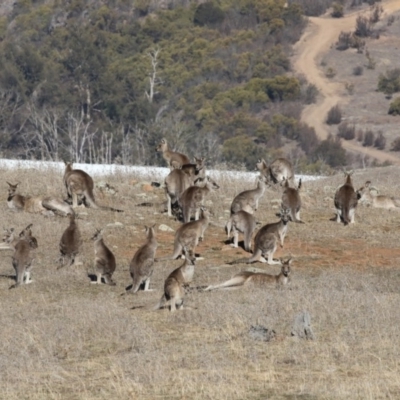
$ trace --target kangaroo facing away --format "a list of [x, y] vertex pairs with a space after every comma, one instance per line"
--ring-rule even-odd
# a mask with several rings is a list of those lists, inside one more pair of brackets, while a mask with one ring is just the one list
[[195, 177], [185, 173], [182, 169], [173, 169], [168, 175], [165, 179], [165, 191], [167, 199], [167, 212], [169, 217], [172, 217], [172, 205], [176, 203], [183, 192], [188, 188], [194, 184]]
[[123, 210], [116, 209], [111, 207], [103, 206], [98, 205], [95, 199], [94, 194], [94, 183], [92, 177], [84, 171], [79, 169], [73, 169], [73, 163], [65, 162], [64, 182], [67, 192], [69, 198], [72, 198], [72, 207], [77, 209], [78, 205], [78, 196], [82, 199], [85, 206], [90, 207], [95, 209], [108, 210], [118, 212], [123, 212]]
[[55, 213], [63, 216], [74, 213], [74, 212], [71, 206], [62, 200], [51, 196], [44, 197], [38, 196], [39, 197], [23, 196], [17, 193], [18, 183], [14, 185], [8, 182], [8, 193], [7, 204], [10, 209], [17, 211], [23, 211], [31, 213], [41, 213], [46, 216], [53, 216]]
[[281, 210], [280, 214], [281, 218], [279, 222], [267, 224], [258, 231], [255, 237], [253, 255], [249, 258], [243, 258], [232, 262], [229, 264], [246, 263], [252, 263], [257, 261], [266, 262], [271, 265], [274, 264], [280, 264], [280, 262], [273, 259], [273, 255], [276, 251], [278, 244], [278, 239], [280, 242], [280, 246], [283, 247], [285, 235], [286, 236], [290, 212], [289, 210]]
[[68, 259], [69, 261], [68, 266], [72, 266], [75, 262], [77, 257], [79, 254], [82, 243], [82, 240], [79, 228], [75, 220], [75, 214], [69, 215], [70, 221], [69, 225], [62, 234], [59, 245], [60, 252], [59, 265], [56, 269], [59, 269], [65, 266]]
[[94, 241], [95, 265], [95, 272], [97, 279], [96, 281], [92, 282], [93, 283], [101, 284], [101, 278], [103, 278], [106, 284], [111, 285], [115, 285], [115, 283], [112, 279], [112, 275], [116, 268], [116, 260], [114, 255], [110, 249], [105, 245], [103, 238], [103, 230], [97, 229], [91, 240]]
[[211, 285], [207, 287], [204, 291], [208, 291], [217, 289], [232, 288], [232, 287], [245, 286], [252, 284], [262, 286], [268, 284], [275, 284], [278, 288], [290, 284], [291, 280], [290, 273], [291, 275], [291, 265], [292, 259], [290, 258], [285, 261], [281, 259], [282, 266], [279, 275], [270, 275], [262, 272], [242, 271], [235, 275], [230, 279], [222, 283], [215, 285]]
[[170, 302], [170, 311], [173, 312], [177, 309], [182, 309], [184, 300], [185, 291], [185, 287], [189, 286], [193, 278], [195, 267], [195, 257], [186, 257], [183, 264], [179, 267], [170, 273], [170, 274], [165, 281], [164, 286], [164, 293], [156, 307], [153, 309], [157, 310], [163, 307], [166, 303]]
[[249, 252], [251, 251], [251, 241], [253, 233], [256, 228], [256, 221], [254, 216], [246, 211], [240, 210], [238, 213], [232, 214], [226, 225], [226, 229], [229, 240], [231, 231], [232, 231], [233, 235], [233, 242], [232, 246], [237, 249], [238, 243], [239, 232], [244, 234], [244, 249]]
[[301, 178], [297, 187], [298, 188], [293, 188], [289, 186], [289, 181], [287, 180], [285, 181], [284, 190], [282, 195], [281, 208], [290, 210], [290, 218], [292, 222], [303, 223], [303, 222], [300, 218], [301, 200], [300, 195], [300, 191], [302, 184]]
[[185, 190], [182, 194], [179, 199], [179, 204], [181, 205], [183, 216], [183, 222], [185, 223], [190, 221], [191, 211], [195, 210], [195, 220], [199, 220], [200, 211], [200, 207], [204, 205], [204, 201], [206, 197], [209, 193], [219, 189], [219, 185], [212, 179], [208, 175], [205, 179], [205, 184], [201, 186], [191, 186]]
[[358, 201], [362, 204], [376, 208], [393, 209], [400, 209], [400, 199], [383, 195], [379, 195], [374, 191], [372, 190], [371, 185], [371, 181], [366, 181], [363, 187], [357, 190], [357, 195]]
[[285, 158], [276, 158], [269, 166], [264, 159], [258, 160], [255, 168], [259, 170], [261, 175], [265, 177], [267, 183], [275, 183], [283, 184], [285, 180], [289, 180], [293, 184], [294, 176], [294, 172], [293, 167], [290, 161]]
[[234, 198], [231, 204], [231, 214], [234, 214], [242, 210], [246, 211], [250, 214], [253, 214], [258, 208], [259, 199], [262, 197], [265, 192], [266, 186], [265, 182], [263, 177], [257, 177], [257, 188], [255, 189], [247, 190], [240, 193]]
[[211, 214], [205, 207], [201, 207], [201, 214], [200, 219], [196, 221], [192, 221], [182, 224], [178, 229], [175, 234], [174, 243], [174, 248], [172, 256], [165, 257], [156, 259], [156, 261], [161, 261], [173, 259], [177, 258], [184, 252], [185, 257], [189, 257], [195, 254], [195, 249], [198, 244], [198, 242], [203, 240], [205, 231], [209, 225], [209, 221]]
[[336, 191], [334, 199], [334, 203], [337, 213], [336, 220], [339, 224], [342, 220], [345, 226], [350, 223], [354, 223], [355, 211], [358, 203], [357, 194], [354, 189], [353, 184], [351, 178], [353, 172], [345, 173], [345, 183]]
[[149, 227], [145, 226], [147, 237], [147, 241], [137, 250], [132, 259], [130, 265], [130, 274], [133, 281], [131, 289], [126, 291], [129, 292], [136, 293], [143, 284], [144, 286], [144, 290], [147, 291], [149, 290], [150, 278], [153, 272], [153, 266], [156, 252], [158, 245], [155, 233], [155, 225]]
[[162, 138], [160, 142], [156, 148], [156, 152], [161, 152], [163, 157], [168, 164], [168, 166], [172, 169], [179, 168], [177, 169], [182, 168], [183, 165], [191, 163], [190, 159], [185, 155], [181, 153], [172, 151], [169, 147], [167, 143], [166, 139]]
[[38, 244], [36, 238], [32, 236], [31, 228], [32, 224], [30, 224], [20, 233], [18, 238], [15, 237], [14, 229], [5, 230], [5, 236], [3, 237], [3, 241], [6, 247], [1, 248], [9, 248], [14, 250], [14, 253], [12, 257], [12, 264], [16, 273], [16, 283], [10, 287], [10, 289], [15, 288], [24, 283], [28, 284], [32, 282], [30, 278], [32, 265], [34, 258], [31, 251], [37, 248]]

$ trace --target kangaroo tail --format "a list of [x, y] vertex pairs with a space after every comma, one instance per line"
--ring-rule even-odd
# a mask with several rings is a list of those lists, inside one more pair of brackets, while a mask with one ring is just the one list
[[158, 305], [154, 306], [153, 310], [155, 311], [160, 309], [164, 306], [166, 302], [166, 298], [165, 294], [163, 294], [160, 300], [157, 304]]

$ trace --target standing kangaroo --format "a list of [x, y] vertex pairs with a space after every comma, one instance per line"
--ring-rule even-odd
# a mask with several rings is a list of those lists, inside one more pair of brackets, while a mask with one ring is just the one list
[[191, 163], [182, 165], [181, 169], [187, 174], [192, 177], [199, 178], [204, 178], [206, 169], [205, 168], [205, 158], [196, 158], [195, 156], [195, 163]]
[[292, 184], [294, 179], [294, 174], [293, 167], [290, 161], [285, 158], [276, 158], [269, 166], [264, 159], [258, 160], [255, 168], [259, 170], [261, 175], [265, 177], [267, 183], [277, 183], [282, 184], [285, 180], [289, 180]]
[[110, 249], [105, 245], [103, 238], [103, 231], [97, 229], [91, 240], [94, 241], [95, 265], [95, 272], [97, 279], [94, 283], [101, 284], [101, 278], [104, 278], [105, 283], [109, 285], [115, 285], [115, 282], [112, 281], [112, 276], [116, 268], [116, 260], [114, 255]]
[[291, 266], [292, 259], [290, 258], [285, 261], [281, 259], [282, 266], [281, 271], [278, 275], [270, 275], [262, 272], [242, 271], [235, 275], [230, 279], [220, 284], [208, 286], [204, 291], [208, 291], [217, 289], [221, 289], [233, 287], [244, 286], [251, 284], [257, 285], [274, 284], [278, 287], [289, 285], [291, 280], [290, 276], [291, 272]]
[[283, 247], [285, 235], [286, 236], [290, 212], [289, 210], [281, 210], [280, 214], [281, 218], [279, 222], [267, 224], [258, 231], [255, 237], [253, 255], [249, 258], [244, 258], [231, 262], [231, 264], [244, 263], [252, 263], [258, 261], [264, 262], [263, 257], [267, 259], [266, 262], [271, 265], [274, 264], [280, 264], [280, 262], [273, 259], [273, 255], [277, 248], [279, 240], [280, 246]]
[[209, 224], [209, 221], [211, 214], [205, 207], [201, 207], [201, 215], [199, 220], [185, 223], [176, 231], [175, 235], [174, 244], [174, 248], [172, 256], [165, 257], [156, 259], [156, 261], [162, 261], [166, 260], [175, 259], [179, 257], [182, 253], [182, 250], [185, 254], [185, 257], [191, 257], [192, 253], [194, 256], [195, 249], [198, 244], [198, 242], [203, 240], [205, 230], [206, 230]]
[[60, 252], [59, 265], [57, 269], [64, 267], [68, 258], [69, 262], [68, 266], [72, 266], [75, 262], [75, 260], [79, 253], [82, 244], [82, 240], [79, 228], [75, 220], [75, 214], [71, 214], [69, 217], [70, 219], [70, 223], [63, 233], [60, 240], [59, 246]]
[[73, 164], [65, 161], [64, 182], [65, 186], [67, 190], [68, 197], [72, 199], [72, 204], [73, 208], [78, 208], [78, 196], [82, 198], [84, 205], [95, 209], [108, 210], [118, 212], [123, 212], [123, 210], [116, 209], [111, 207], [103, 206], [98, 205], [94, 197], [94, 183], [92, 177], [84, 171], [79, 169], [73, 169]]
[[30, 278], [32, 264], [34, 259], [31, 251], [37, 248], [38, 244], [36, 238], [32, 236], [31, 228], [32, 224], [30, 224], [20, 233], [18, 238], [15, 237], [14, 230], [13, 228], [5, 231], [5, 235], [3, 241], [7, 247], [14, 250], [12, 258], [12, 264], [16, 273], [16, 283], [10, 287], [10, 289], [15, 288], [24, 283], [27, 284], [33, 282]]
[[179, 199], [179, 204], [181, 205], [183, 216], [183, 222], [185, 223], [190, 221], [191, 211], [195, 210], [195, 220], [199, 220], [200, 211], [200, 207], [204, 205], [205, 198], [209, 193], [219, 189], [219, 186], [214, 180], [207, 176], [205, 179], [205, 184], [202, 186], [191, 186], [185, 190], [182, 194]]
[[170, 311], [173, 312], [177, 309], [183, 309], [183, 304], [185, 292], [185, 287], [189, 285], [193, 279], [194, 272], [195, 268], [195, 257], [187, 257], [182, 265], [170, 273], [170, 274], [165, 281], [164, 286], [164, 293], [159, 302], [155, 308], [155, 310], [162, 308], [168, 301], [170, 304]]
[[231, 231], [232, 229], [233, 237], [233, 242], [232, 246], [237, 249], [238, 243], [239, 232], [244, 234], [244, 247], [246, 251], [251, 252], [251, 241], [253, 233], [256, 228], [256, 221], [254, 216], [246, 211], [241, 210], [236, 213], [232, 214], [226, 225], [226, 229], [229, 240]]
[[31, 213], [41, 213], [46, 216], [51, 216], [55, 214], [66, 215], [74, 213], [74, 212], [71, 206], [60, 199], [50, 196], [45, 197], [37, 196], [39, 197], [23, 196], [17, 193], [18, 183], [14, 185], [8, 182], [7, 183], [9, 187], [8, 190], [7, 204], [10, 209], [17, 211], [23, 211]]
[[281, 208], [290, 210], [290, 217], [291, 221], [298, 223], [304, 223], [300, 218], [301, 200], [300, 195], [300, 191], [302, 184], [301, 178], [299, 181], [298, 187], [296, 188], [289, 187], [289, 181], [287, 180], [285, 181], [284, 190], [282, 195]]
[[167, 208], [168, 216], [172, 218], [172, 205], [176, 203], [183, 192], [191, 186], [194, 185], [195, 175], [191, 175], [187, 174], [181, 169], [173, 169], [168, 175], [165, 179], [165, 191], [167, 199]]
[[231, 214], [235, 214], [241, 210], [243, 210], [251, 214], [258, 210], [258, 206], [259, 200], [263, 195], [265, 193], [266, 185], [263, 177], [257, 177], [257, 188], [255, 189], [247, 190], [240, 193], [234, 198], [231, 204]]
[[358, 202], [357, 193], [355, 192], [351, 178], [353, 172], [345, 173], [345, 183], [336, 191], [334, 199], [334, 203], [337, 213], [336, 220], [339, 224], [342, 220], [345, 226], [350, 223], [354, 223], [355, 212]]
[[155, 233], [154, 225], [151, 227], [145, 227], [147, 236], [147, 240], [145, 244], [140, 247], [136, 252], [133, 257], [130, 264], [130, 274], [133, 281], [132, 288], [129, 290], [126, 291], [136, 293], [144, 283], [144, 290], [147, 291], [149, 290], [150, 278], [153, 272], [153, 268], [154, 260], [158, 244]]
[[185, 155], [181, 153], [175, 152], [170, 149], [167, 143], [166, 139], [162, 138], [160, 142], [156, 148], [156, 152], [161, 152], [163, 157], [168, 164], [168, 165], [171, 169], [180, 168], [185, 164], [190, 164], [190, 159]]

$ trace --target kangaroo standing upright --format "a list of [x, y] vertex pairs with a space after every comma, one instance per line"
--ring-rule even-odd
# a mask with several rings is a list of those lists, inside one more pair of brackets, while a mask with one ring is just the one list
[[64, 267], [66, 263], [66, 260], [70, 260], [68, 266], [72, 266], [75, 262], [76, 258], [79, 254], [82, 243], [82, 240], [79, 228], [75, 220], [75, 214], [69, 215], [70, 221], [69, 225], [62, 234], [59, 245], [60, 252], [59, 265], [57, 269]]
[[195, 267], [195, 257], [187, 257], [182, 265], [176, 269], [169, 275], [165, 281], [164, 286], [164, 293], [155, 309], [156, 310], [161, 308], [165, 303], [170, 302], [170, 311], [173, 312], [177, 309], [183, 309], [183, 304], [185, 292], [185, 287], [189, 285], [193, 278]]
[[245, 258], [233, 261], [231, 264], [244, 263], [252, 263], [258, 261], [265, 262], [262, 257], [266, 258], [268, 264], [280, 264], [280, 262], [273, 259], [273, 255], [277, 248], [279, 240], [281, 247], [283, 247], [285, 235], [286, 236], [290, 212], [289, 210], [281, 210], [280, 214], [281, 218], [278, 222], [267, 224], [258, 231], [255, 237], [253, 255], [249, 258]]
[[342, 220], [345, 226], [350, 223], [354, 223], [355, 212], [358, 202], [357, 193], [355, 192], [351, 178], [352, 172], [346, 173], [345, 171], [345, 183], [336, 191], [334, 199], [334, 203], [337, 213], [336, 220], [339, 224]]
[[132, 259], [130, 265], [130, 274], [133, 281], [132, 288], [127, 291], [135, 293], [138, 291], [142, 284], [144, 284], [144, 290], [147, 291], [149, 290], [150, 278], [153, 272], [153, 266], [156, 252], [158, 245], [155, 233], [154, 224], [151, 228], [146, 226], [147, 239], [146, 243], [139, 248]]
[[300, 191], [302, 184], [301, 178], [297, 187], [298, 188], [293, 188], [289, 186], [289, 181], [287, 180], [285, 181], [284, 190], [282, 196], [281, 208], [290, 210], [290, 217], [291, 221], [298, 223], [304, 223], [300, 218], [301, 200], [300, 195]]
[[289, 180], [294, 185], [294, 174], [293, 167], [290, 161], [285, 158], [276, 158], [269, 166], [264, 159], [259, 160], [256, 165], [256, 169], [258, 169], [261, 175], [265, 177], [267, 183], [275, 183], [283, 184], [285, 180]]
[[12, 258], [12, 264], [16, 273], [16, 283], [10, 287], [10, 289], [15, 288], [24, 283], [27, 284], [33, 282], [30, 278], [31, 271], [33, 260], [34, 259], [31, 250], [37, 249], [38, 245], [36, 238], [32, 236], [31, 228], [32, 224], [30, 224], [20, 233], [18, 238], [15, 237], [14, 229], [6, 230], [3, 240], [6, 246], [14, 251]]
[[241, 210], [236, 213], [232, 214], [226, 225], [226, 230], [229, 239], [230, 235], [232, 229], [233, 237], [233, 242], [232, 246], [236, 248], [238, 247], [238, 242], [239, 232], [244, 234], [244, 247], [246, 251], [251, 252], [251, 239], [254, 232], [256, 228], [256, 221], [254, 216], [246, 211]]
[[175, 152], [170, 149], [166, 140], [166, 139], [162, 138], [160, 142], [156, 148], [156, 152], [161, 152], [163, 156], [163, 157], [168, 164], [171, 169], [177, 168], [181, 168], [184, 164], [190, 164], [190, 159], [185, 155], [181, 153]]
[[116, 260], [114, 255], [110, 249], [105, 245], [103, 238], [103, 234], [102, 230], [97, 229], [96, 232], [91, 239], [94, 243], [95, 261], [95, 271], [97, 279], [94, 283], [101, 284], [101, 278], [103, 278], [106, 284], [111, 285], [115, 285], [115, 282], [112, 281], [112, 276], [116, 268]]
[[258, 210], [258, 204], [260, 199], [263, 195], [265, 193], [266, 185], [263, 177], [257, 177], [257, 188], [244, 191], [235, 196], [231, 204], [231, 215], [243, 210], [251, 214]]

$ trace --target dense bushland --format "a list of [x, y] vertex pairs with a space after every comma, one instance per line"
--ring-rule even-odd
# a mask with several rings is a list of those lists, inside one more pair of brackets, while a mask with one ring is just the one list
[[[0, 18], [0, 149], [5, 156], [51, 159], [71, 158], [75, 161], [156, 164], [155, 144], [164, 135], [176, 150], [188, 152], [190, 156], [208, 154], [212, 162], [241, 162], [252, 168], [254, 156], [242, 158], [244, 149], [267, 157], [290, 140], [299, 140], [304, 129], [299, 124], [301, 107], [315, 100], [315, 89], [292, 75], [288, 56], [291, 45], [297, 41], [305, 25], [301, 5], [294, 3], [285, 6], [285, 1], [268, 1], [246, 0], [239, 3], [232, 0], [199, 4], [195, 1], [158, 3], [149, 1], [136, 2], [134, 6], [124, 0], [97, 2], [86, 0], [61, 3], [54, 1], [27, 1], [14, 3], [12, 14]], [[303, 142], [299, 145], [309, 162], [313, 162], [315, 145]]]

